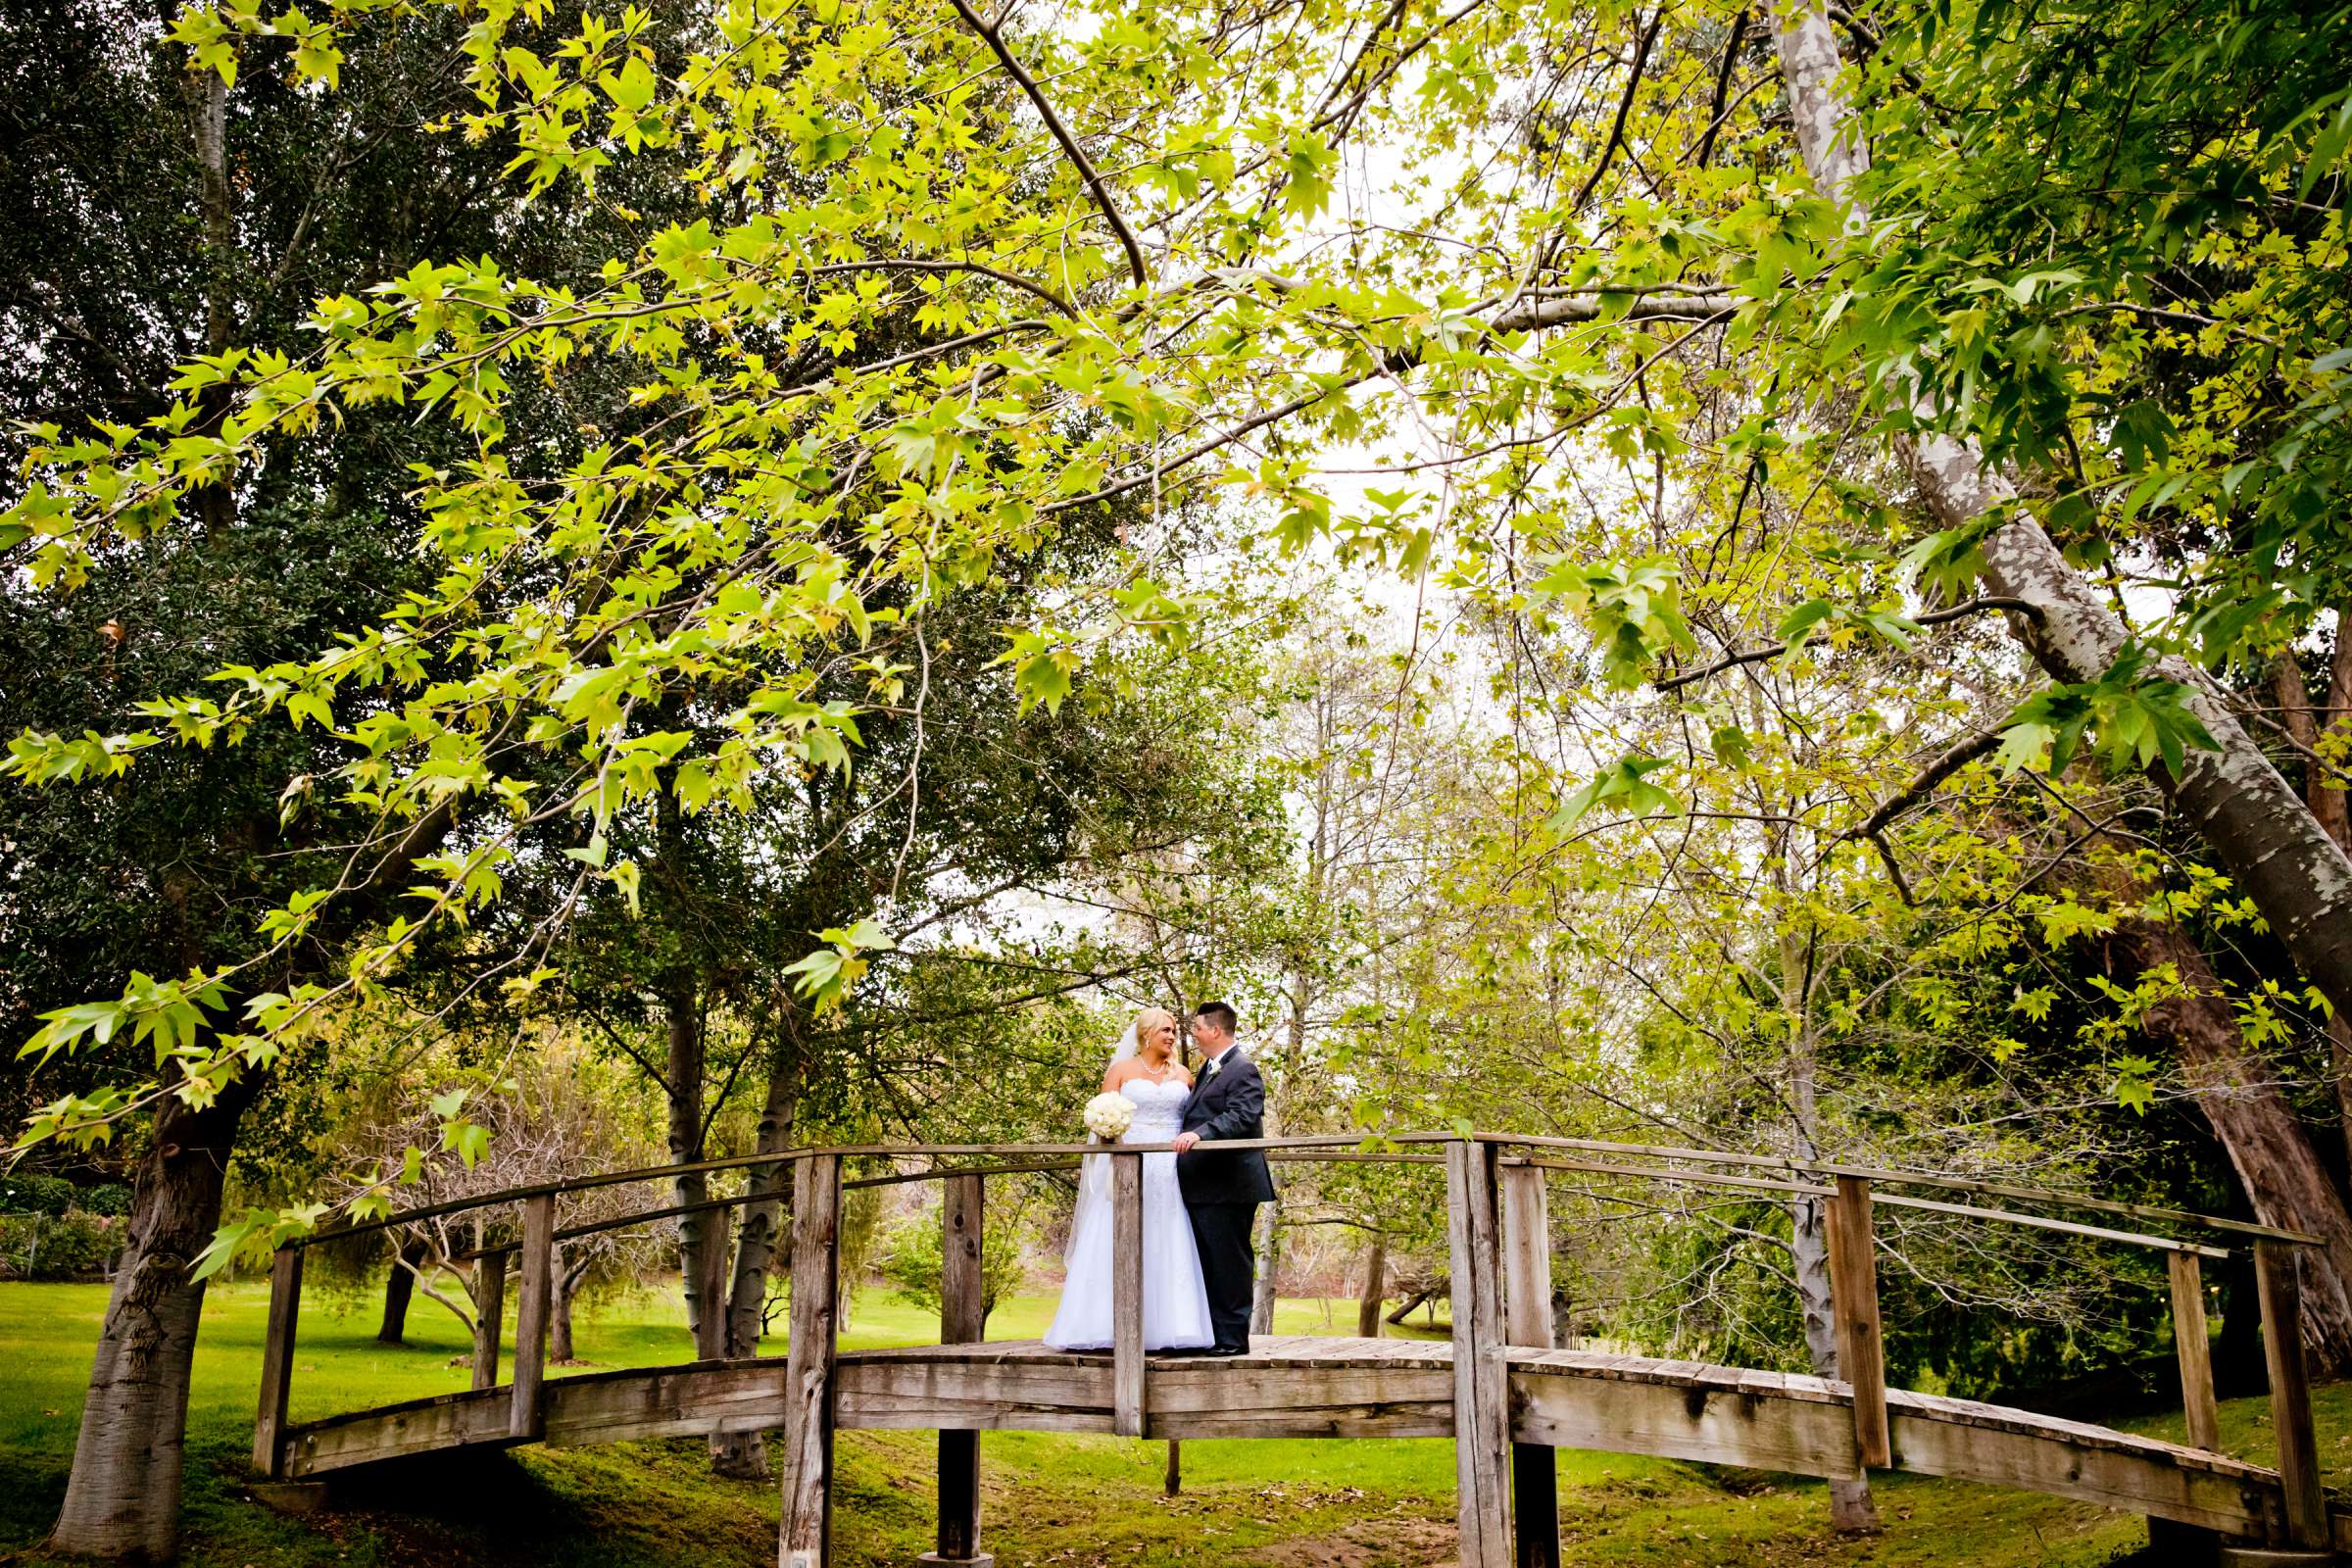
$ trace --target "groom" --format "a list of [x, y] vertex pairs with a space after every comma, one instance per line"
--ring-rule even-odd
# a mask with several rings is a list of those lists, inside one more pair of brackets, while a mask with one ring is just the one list
[[1234, 1044], [1237, 1013], [1227, 1003], [1210, 1002], [1197, 1010], [1191, 1031], [1205, 1059], [1174, 1143], [1179, 1180], [1200, 1259], [1215, 1340], [1210, 1355], [1232, 1356], [1248, 1354], [1254, 1267], [1251, 1238], [1257, 1204], [1275, 1200], [1267, 1159], [1259, 1150], [1216, 1153], [1196, 1146], [1222, 1140], [1255, 1140], [1263, 1137], [1264, 1087], [1256, 1067]]

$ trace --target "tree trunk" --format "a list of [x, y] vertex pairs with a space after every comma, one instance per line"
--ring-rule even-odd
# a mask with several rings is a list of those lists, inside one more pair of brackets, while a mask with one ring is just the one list
[[[1792, 1255], [1803, 1333], [1813, 1375], [1837, 1381], [1841, 1375], [1829, 1267], [1825, 1212], [1820, 1200], [1802, 1196], [1792, 1202]], [[1881, 1528], [1868, 1479], [1832, 1480], [1829, 1485], [1833, 1528], [1842, 1534], [1868, 1534]]]
[[2148, 1010], [2144, 1025], [2150, 1038], [2171, 1051], [2229, 1157], [2259, 1221], [2308, 1232], [2325, 1244], [2301, 1253], [2303, 1339], [2319, 1375], [2338, 1376], [2352, 1369], [2352, 1219], [2316, 1147], [2265, 1062], [2247, 1048], [2228, 1002], [2199, 948], [2175, 924], [2135, 917], [2120, 923], [2114, 940], [2136, 972], [2170, 965], [2186, 994], [2160, 1002]]
[[[768, 1279], [789, 1183], [790, 1166], [781, 1163], [750, 1167], [746, 1192], [755, 1195], [776, 1195], [770, 1200], [746, 1204], [742, 1209], [731, 1285], [728, 1292], [724, 1354], [737, 1358], [757, 1355], [764, 1311]], [[807, 1062], [800, 1047], [799, 1014], [793, 1011], [783, 1021], [756, 1134], [756, 1152], [778, 1152], [790, 1147]], [[712, 1467], [716, 1474], [741, 1479], [765, 1480], [770, 1473], [762, 1433], [713, 1434], [710, 1443]]]
[[112, 1290], [90, 1377], [65, 1500], [50, 1544], [60, 1552], [164, 1561], [176, 1554], [187, 1397], [205, 1284], [189, 1277], [190, 1267], [220, 1225], [224, 1177], [239, 1121], [266, 1078], [250, 1071], [202, 1111], [168, 1100], [156, 1119], [153, 1143], [136, 1170], [127, 1244]]
[[[2177, 657], [2160, 662], [2153, 672], [2187, 689], [2187, 703], [2213, 736], [2219, 750], [2189, 752], [2179, 779], [2158, 763], [2148, 775], [2202, 836], [2217, 862], [2254, 902], [2301, 969], [2340, 1012], [2352, 1012], [2352, 861], [2257, 746], [2201, 672]], [[2069, 684], [2094, 681], [2109, 669], [2130, 640], [2129, 629], [2092, 585], [2071, 566], [2036, 519], [2014, 508], [2009, 519], [1983, 540], [1984, 583], [1993, 594], [2031, 604], [2034, 613], [2009, 613], [2010, 630], [2048, 674]], [[1783, 74], [1803, 161], [1818, 191], [1834, 204], [1847, 202], [1851, 181], [1869, 168], [1869, 155], [1837, 81], [1840, 66], [1838, 36], [1820, 0], [1788, 0], [1778, 27]], [[1896, 438], [1895, 451], [1932, 513], [1946, 527], [1962, 526], [2016, 498], [2008, 478], [1987, 466], [1975, 445], [1930, 433]]]
[[2352, 692], [2343, 689], [2352, 683], [2352, 626], [2346, 626], [2346, 611], [2338, 610], [2337, 649], [2331, 664], [2329, 688], [2317, 709], [2312, 703], [2304, 670], [2292, 649], [2280, 651], [2273, 664], [2274, 689], [2282, 726], [2301, 755], [2305, 801], [2314, 816], [2339, 847], [2352, 848], [2352, 799], [2344, 789], [2328, 787], [2329, 772], [2313, 758], [2324, 733], [2332, 729], [2338, 719], [2352, 716], [2342, 710], [2352, 702]]
[[[219, 1229], [225, 1174], [242, 1115], [270, 1080], [268, 1070], [249, 1067], [200, 1111], [173, 1098], [157, 1110], [153, 1142], [134, 1172], [131, 1215], [93, 1363], [64, 1505], [51, 1541], [58, 1550], [96, 1556], [169, 1558], [176, 1547], [187, 1398], [205, 1286], [188, 1277], [191, 1265]], [[439, 847], [456, 818], [447, 803], [410, 825], [368, 881], [348, 893], [316, 928], [302, 966], [277, 978], [282, 990], [318, 969], [354, 929], [404, 884], [416, 859]]]
[[[1819, 1039], [1810, 1002], [1811, 966], [1803, 944], [1795, 931], [1783, 931], [1780, 941], [1781, 1000], [1789, 1024], [1789, 1098], [1795, 1120], [1794, 1135], [1806, 1156], [1819, 1156], [1818, 1066]], [[1814, 1375], [1836, 1381], [1840, 1375], [1827, 1240], [1826, 1213], [1819, 1199], [1797, 1198], [1791, 1207], [1791, 1253], [1804, 1338]], [[1861, 1478], [1829, 1482], [1832, 1527], [1842, 1535], [1874, 1534], [1881, 1528], [1868, 1479]]]
[[[2273, 665], [2273, 680], [2281, 724], [2301, 755], [2305, 799], [2315, 818], [2338, 845], [2352, 850], [2352, 818], [2346, 809], [2351, 799], [2343, 789], [2329, 788], [2329, 775], [2315, 756], [2321, 739], [2340, 721], [2352, 717], [2352, 610], [2339, 608], [2328, 691], [2317, 709], [2311, 702], [2306, 674], [2291, 649], [2280, 652]], [[2347, 1160], [2352, 1162], [2352, 1013], [2338, 1009], [2328, 1016], [2329, 1070]]]
[[[199, 179], [199, 204], [204, 227], [207, 318], [205, 335], [208, 354], [220, 355], [230, 346], [236, 319], [234, 295], [237, 252], [235, 237], [234, 195], [226, 149], [226, 101], [228, 85], [216, 71], [203, 71], [190, 84], [190, 124]], [[236, 493], [232, 475], [195, 489], [191, 496], [209, 537], [217, 537], [235, 522]], [[200, 427], [208, 436], [218, 434], [231, 408], [230, 388], [223, 381], [199, 392]]]
[[1373, 1232], [1360, 1292], [1356, 1334], [1361, 1338], [1377, 1338], [1381, 1336], [1382, 1304], [1385, 1298], [1387, 1267], [1386, 1233], [1377, 1230]]
[[397, 1247], [387, 1279], [381, 1321], [376, 1338], [378, 1343], [396, 1346], [405, 1344], [405, 1325], [415, 1292], [416, 1278], [413, 1265], [420, 1265], [425, 1255], [421, 1245], [413, 1241], [403, 1241]]
[[547, 1359], [553, 1364], [567, 1364], [576, 1360], [573, 1312], [575, 1297], [584, 1275], [583, 1271], [564, 1267], [559, 1257], [552, 1284]]
[[[667, 1148], [673, 1165], [704, 1159], [704, 1107], [705, 1039], [701, 1024], [698, 991], [691, 982], [673, 982], [664, 998], [666, 1031], [665, 1089]], [[713, 1356], [713, 1334], [721, 1317], [711, 1292], [710, 1241], [715, 1211], [707, 1209], [678, 1216], [680, 1270], [687, 1324], [699, 1359]], [[673, 1178], [673, 1201], [681, 1205], [707, 1202], [710, 1191], [706, 1173], [682, 1172]]]
[[1283, 1229], [1279, 1202], [1264, 1205], [1263, 1241], [1253, 1283], [1250, 1333], [1269, 1336], [1273, 1331], [1273, 1321], [1277, 1296]]

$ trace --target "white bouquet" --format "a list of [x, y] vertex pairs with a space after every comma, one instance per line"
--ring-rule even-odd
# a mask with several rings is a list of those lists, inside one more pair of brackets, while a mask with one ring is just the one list
[[1115, 1092], [1104, 1092], [1088, 1101], [1083, 1112], [1083, 1121], [1089, 1132], [1105, 1142], [1115, 1142], [1126, 1132], [1133, 1120], [1134, 1104], [1127, 1097]]

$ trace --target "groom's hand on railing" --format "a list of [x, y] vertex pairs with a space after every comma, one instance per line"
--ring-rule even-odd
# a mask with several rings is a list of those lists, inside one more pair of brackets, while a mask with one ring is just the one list
[[1190, 1152], [1200, 1140], [1200, 1134], [1192, 1130], [1180, 1133], [1172, 1142], [1174, 1151], [1179, 1153]]

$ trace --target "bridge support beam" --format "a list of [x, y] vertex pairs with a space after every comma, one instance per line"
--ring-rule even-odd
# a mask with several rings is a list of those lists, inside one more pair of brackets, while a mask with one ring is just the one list
[[2294, 1247], [2265, 1238], [2254, 1243], [2255, 1262], [2287, 1540], [2294, 1546], [2320, 1548], [2329, 1545], [2329, 1525], [2321, 1473], [2300, 1329], [2299, 1280]]
[[1513, 1568], [1512, 1523], [1509, 1493], [1510, 1434], [1508, 1372], [1503, 1347], [1496, 1192], [1496, 1153], [1493, 1145], [1457, 1139], [1446, 1146], [1460, 1568]]
[[837, 1348], [838, 1245], [842, 1156], [828, 1152], [804, 1155], [796, 1165], [793, 1218], [792, 1290], [784, 1401], [785, 1457], [779, 1539], [780, 1568], [825, 1568], [830, 1559], [831, 1487], [833, 1476], [833, 1383]]
[[[1554, 1335], [1546, 1179], [1543, 1168], [1516, 1162], [1500, 1170], [1505, 1329], [1509, 1346], [1553, 1348]], [[1514, 1441], [1511, 1446], [1511, 1488], [1517, 1568], [1561, 1568], [1555, 1449], [1546, 1445]]]
[[2218, 1413], [2212, 1371], [2209, 1334], [2199, 1257], [2190, 1251], [2173, 1251], [2168, 1259], [2172, 1321], [2180, 1380], [2187, 1443], [2192, 1447], [2211, 1450], [2219, 1447]]
[[1141, 1189], [1141, 1154], [1111, 1154], [1113, 1226], [1112, 1309], [1113, 1355], [1112, 1382], [1113, 1433], [1120, 1437], [1142, 1438], [1147, 1410], [1146, 1379], [1147, 1369], [1143, 1318], [1143, 1242]]
[[521, 1200], [520, 1267], [517, 1288], [514, 1351], [510, 1407], [510, 1434], [517, 1439], [535, 1441], [544, 1435], [544, 1374], [552, 1299], [554, 1195], [542, 1193]]
[[[943, 1246], [941, 1343], [954, 1345], [982, 1343], [985, 1334], [984, 1247], [984, 1176], [955, 1175], [944, 1180], [942, 1208]], [[946, 1568], [993, 1568], [994, 1557], [980, 1550], [979, 1433], [972, 1431], [943, 1431], [938, 1434], [937, 1548], [917, 1561]]]
[[1893, 1463], [1886, 1393], [1883, 1335], [1877, 1286], [1871, 1188], [1865, 1179], [1842, 1175], [1836, 1177], [1836, 1194], [1828, 1207], [1828, 1236], [1834, 1314], [1841, 1371], [1851, 1390], [1859, 1463], [1866, 1468], [1887, 1468]]
[[258, 1411], [252, 1457], [253, 1468], [270, 1481], [283, 1478], [282, 1433], [286, 1424], [303, 1267], [303, 1252], [297, 1248], [280, 1248], [272, 1256], [271, 1291], [265, 1334]]

